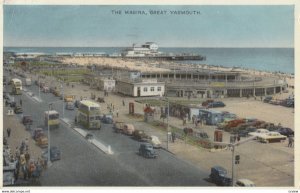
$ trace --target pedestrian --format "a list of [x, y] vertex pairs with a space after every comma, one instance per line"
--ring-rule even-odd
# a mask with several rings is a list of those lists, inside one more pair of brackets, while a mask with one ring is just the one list
[[33, 161], [31, 161], [29, 165], [29, 168], [28, 177], [31, 178], [33, 173], [34, 173], [36, 168]]
[[119, 111], [117, 108], [116, 113], [116, 114], [118, 118]]
[[28, 151], [29, 147], [29, 139], [27, 137], [25, 140], [25, 150]]
[[16, 159], [19, 160], [20, 158], [20, 152], [18, 147], [16, 147], [15, 154]]
[[237, 139], [238, 143], [240, 140], [240, 136], [238, 134]]
[[28, 164], [30, 159], [30, 155], [28, 151], [26, 151], [25, 156], [26, 164]]
[[7, 136], [9, 139], [11, 132], [11, 128], [8, 127], [7, 130]]
[[124, 99], [122, 100], [123, 106], [125, 106], [125, 102]]
[[112, 107], [112, 108], [114, 112], [114, 104]]
[[260, 98], [262, 102], [263, 98], [263, 97], [261, 96]]
[[20, 99], [20, 106], [22, 106], [22, 99]]
[[288, 147], [292, 147], [293, 145], [293, 139], [292, 135], [289, 135], [288, 140]]
[[175, 132], [172, 132], [171, 137], [172, 137], [172, 141], [174, 144], [176, 137]]
[[193, 115], [192, 118], [192, 123], [195, 124], [195, 115]]

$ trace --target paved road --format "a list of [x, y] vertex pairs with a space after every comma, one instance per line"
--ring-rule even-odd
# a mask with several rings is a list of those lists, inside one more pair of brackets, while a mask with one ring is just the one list
[[[115, 154], [111, 155], [105, 154], [87, 141], [72, 129], [65, 124], [61, 124], [60, 128], [55, 130], [51, 130], [51, 145], [60, 147], [62, 154], [62, 159], [53, 163], [51, 167], [46, 170], [40, 180], [43, 186], [213, 186], [204, 179], [210, 174], [200, 170], [195, 166], [185, 161], [174, 156], [170, 153], [162, 149], [156, 151], [160, 156], [156, 159], [146, 159], [136, 154], [140, 143], [127, 136], [114, 133], [112, 129], [112, 125], [103, 125], [101, 131], [92, 131], [96, 138], [111, 146]], [[43, 125], [44, 111], [48, 109], [48, 103], [54, 101], [60, 100], [51, 94], [41, 93], [42, 103], [37, 102], [30, 97], [25, 95], [15, 97], [17, 103], [22, 96], [24, 110], [24, 114], [31, 114], [35, 122], [33, 127]], [[62, 114], [62, 100], [54, 104], [53, 108]], [[65, 110], [65, 117], [74, 120], [75, 111], [71, 111]], [[38, 97], [38, 87], [34, 85], [28, 88]]]

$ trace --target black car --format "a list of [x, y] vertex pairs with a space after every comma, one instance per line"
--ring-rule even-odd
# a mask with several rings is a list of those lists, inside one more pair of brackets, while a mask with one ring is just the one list
[[290, 136], [294, 136], [294, 131], [292, 129], [288, 128], [278, 128], [280, 129], [276, 130], [278, 132], [282, 135], [287, 136], [287, 137]]
[[221, 107], [225, 107], [225, 104], [221, 101], [215, 101], [217, 102], [213, 102], [209, 103], [207, 107], [210, 108]]
[[15, 106], [14, 111], [16, 114], [20, 114], [23, 113], [22, 107], [20, 106]]
[[266, 96], [263, 101], [263, 102], [268, 103], [274, 98], [271, 96]]
[[10, 106], [11, 108], [15, 108], [16, 106], [16, 102], [12, 101], [7, 103], [11, 105]]
[[141, 145], [140, 143], [139, 154], [140, 155], [146, 158], [157, 158], [158, 156], [155, 152], [152, 145], [149, 143], [142, 143]]
[[232, 179], [228, 177], [227, 176], [227, 170], [220, 166], [215, 166], [211, 168], [210, 180], [217, 185], [222, 186], [230, 186], [232, 183]]
[[254, 127], [249, 127], [244, 130], [239, 130], [238, 132], [238, 136], [243, 137], [248, 137], [248, 135], [250, 132], [254, 132], [258, 129]]

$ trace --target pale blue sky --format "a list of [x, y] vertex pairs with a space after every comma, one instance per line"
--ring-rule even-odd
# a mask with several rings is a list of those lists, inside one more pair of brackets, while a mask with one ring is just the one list
[[[103, 5], [85, 6], [53, 6], [45, 5], [41, 6], [37, 5], [33, 6], [17, 5], [4, 5], [4, 46], [21, 46], [25, 47], [36, 46], [40, 46], [44, 47], [51, 46], [83, 46], [87, 47], [124, 46], [128, 46], [134, 43], [140, 44], [150, 40], [156, 42], [162, 47], [294, 47], [294, 6], [288, 6], [190, 6], [107, 6]], [[168, 14], [162, 15], [125, 15], [123, 10], [143, 10], [147, 12], [150, 10], [166, 10]], [[172, 15], [168, 12], [172, 10], [185, 10], [200, 11], [201, 15]], [[112, 14], [112, 10], [122, 10], [124, 14], [120, 15]]]

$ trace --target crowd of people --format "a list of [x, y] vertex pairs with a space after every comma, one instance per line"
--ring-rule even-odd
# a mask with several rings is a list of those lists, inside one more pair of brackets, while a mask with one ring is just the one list
[[[14, 182], [15, 184], [19, 182], [20, 180], [31, 181], [37, 181], [40, 176], [43, 169], [46, 169], [46, 160], [40, 157], [36, 160], [33, 159], [30, 154], [29, 147], [29, 139], [27, 138], [23, 140], [22, 140], [20, 144], [20, 146], [18, 146], [12, 151], [8, 143], [7, 139], [4, 141], [3, 146], [4, 144], [3, 153], [3, 167], [7, 166], [8, 167], [12, 168], [14, 172]], [[11, 129], [7, 127], [7, 138], [9, 138], [11, 134]]]

